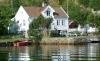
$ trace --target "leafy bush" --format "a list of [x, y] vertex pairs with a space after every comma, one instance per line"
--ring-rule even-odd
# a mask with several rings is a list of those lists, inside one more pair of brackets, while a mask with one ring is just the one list
[[42, 35], [41, 31], [37, 29], [36, 31], [36, 29], [32, 29], [29, 33], [30, 37], [28, 38], [33, 39], [36, 41], [41, 41], [42, 37]]
[[53, 37], [65, 37], [65, 35], [59, 34], [61, 33], [57, 30], [53, 30], [55, 31], [51, 31], [50, 36]]

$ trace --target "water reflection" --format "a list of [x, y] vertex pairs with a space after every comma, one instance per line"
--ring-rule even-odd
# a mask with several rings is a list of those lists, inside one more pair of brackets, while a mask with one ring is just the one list
[[35, 46], [23, 47], [11, 47], [5, 48], [1, 47], [0, 50], [0, 61], [100, 61], [100, 44], [96, 43], [98, 44], [79, 45], [65, 45], [67, 46], [61, 45], [46, 45], [36, 46], [34, 45]]
[[69, 50], [62, 47], [60, 47], [57, 51], [53, 52], [52, 53], [51, 55], [52, 61], [70, 61], [70, 57]]
[[9, 56], [8, 59], [10, 61], [29, 61], [30, 60], [29, 51], [29, 47], [19, 47], [21, 48], [17, 47], [12, 48], [12, 50], [13, 51], [9, 52]]
[[30, 50], [30, 56], [31, 60], [36, 61], [41, 61], [42, 59], [43, 54], [42, 56], [42, 50], [41, 46], [34, 46], [34, 48], [30, 48], [33, 50]]
[[8, 61], [8, 53], [4, 52], [0, 52], [0, 61]]
[[100, 61], [100, 59], [97, 58], [100, 58], [100, 44], [91, 44], [89, 45], [88, 46], [88, 60], [91, 60]]

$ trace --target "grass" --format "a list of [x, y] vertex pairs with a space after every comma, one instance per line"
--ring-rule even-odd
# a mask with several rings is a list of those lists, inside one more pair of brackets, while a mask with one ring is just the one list
[[18, 39], [0, 39], [0, 42], [13, 42]]
[[24, 37], [21, 35], [3, 35], [5, 36], [0, 36], [0, 42], [12, 42], [19, 39], [22, 39]]

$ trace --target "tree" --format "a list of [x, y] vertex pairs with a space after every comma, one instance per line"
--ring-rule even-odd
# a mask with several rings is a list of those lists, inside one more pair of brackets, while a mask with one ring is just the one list
[[[68, 0], [67, 3], [64, 4], [63, 7], [66, 11], [66, 13], [67, 11], [70, 19], [78, 22], [79, 24], [83, 25], [87, 22], [85, 22], [87, 18], [87, 14], [88, 14], [86, 10], [75, 3], [75, 0]], [[67, 5], [68, 5], [68, 6], [67, 7]]]
[[42, 38], [42, 30], [44, 26], [44, 22], [45, 22], [44, 18], [41, 14], [37, 19], [34, 19], [31, 23], [29, 27], [29, 35], [33, 37], [29, 37], [35, 40], [37, 42], [41, 40]]
[[52, 19], [50, 18], [45, 19], [41, 14], [37, 19], [33, 20], [32, 24], [31, 22], [31, 27], [29, 28], [37, 29], [41, 29], [42, 30], [46, 28], [47, 29], [51, 28], [50, 27], [50, 25], [52, 21]]
[[94, 20], [97, 28], [100, 30], [100, 16], [95, 16], [95, 20]]
[[10, 22], [11, 14], [10, 16], [11, 11], [9, 6], [0, 6], [0, 35], [6, 35], [8, 32], [8, 27], [11, 21]]
[[94, 9], [95, 10], [100, 10], [100, 5], [99, 7], [100, 1], [100, 0], [79, 0], [80, 4], [84, 5], [86, 8], [89, 7]]
[[29, 25], [31, 25], [30, 28], [37, 29], [43, 29], [44, 27], [45, 22], [46, 22], [43, 16], [41, 14], [37, 19], [33, 20], [33, 22]]
[[33, 39], [41, 41], [40, 40], [42, 39], [43, 33], [42, 33], [45, 29], [49, 29], [50, 27], [50, 25], [52, 21], [52, 19], [48, 18], [49, 19], [45, 19], [41, 14], [37, 19], [34, 19], [31, 23], [29, 27], [29, 35], [32, 36]]
[[[89, 23], [92, 18], [90, 19], [91, 16], [91, 10], [86, 8], [89, 7], [90, 1], [89, 0], [65, 0], [66, 2], [63, 2], [64, 4], [62, 4], [63, 7], [68, 14], [69, 15], [69, 19], [74, 20], [74, 21], [77, 21], [78, 23], [84, 26], [85, 24]], [[66, 3], [67, 2], [67, 3]]]
[[89, 3], [89, 7], [93, 8], [95, 10], [100, 10], [100, 5], [99, 7], [100, 3], [100, 0], [89, 0], [90, 4]]
[[11, 0], [11, 6], [13, 14], [15, 14], [20, 6], [21, 4], [22, 6], [22, 1], [20, 0]]
[[79, 0], [79, 3], [86, 7], [89, 7], [90, 0]]

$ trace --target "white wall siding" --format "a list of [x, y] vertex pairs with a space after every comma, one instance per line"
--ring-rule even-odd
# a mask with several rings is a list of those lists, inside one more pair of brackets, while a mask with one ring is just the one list
[[19, 31], [27, 31], [29, 28], [29, 16], [28, 15], [22, 6], [21, 5], [18, 11], [15, 16], [15, 20], [18, 24], [18, 26], [21, 27], [17, 30]]
[[51, 26], [51, 30], [56, 30], [54, 29], [59, 30], [64, 30], [68, 31], [68, 19], [66, 18], [55, 18], [52, 23]]

